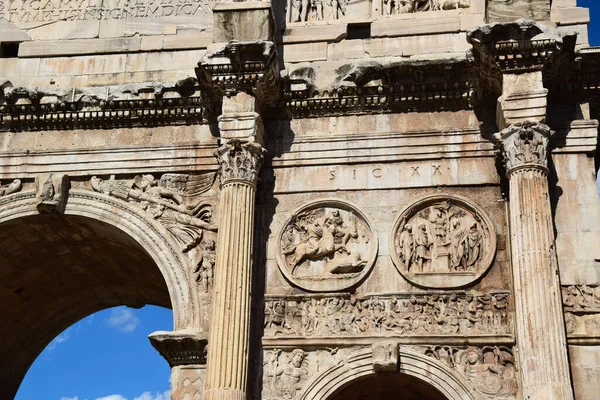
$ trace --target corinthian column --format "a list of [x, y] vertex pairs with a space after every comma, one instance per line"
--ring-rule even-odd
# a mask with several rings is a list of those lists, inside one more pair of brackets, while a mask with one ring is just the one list
[[540, 122], [524, 122], [512, 125], [494, 136], [500, 145], [509, 181], [510, 223], [510, 240], [516, 311], [517, 340], [522, 382], [522, 398], [530, 400], [564, 400], [573, 399], [570, 376], [557, 261], [555, 247], [555, 240], [548, 187], [547, 151], [551, 129]]
[[251, 279], [255, 197], [257, 177], [263, 158], [263, 148], [255, 142], [243, 142], [236, 139], [232, 139], [219, 148], [216, 155], [220, 164], [221, 189], [220, 200], [220, 216], [215, 269], [215, 278], [212, 299], [212, 312], [205, 386], [205, 400], [246, 400], [250, 322]]

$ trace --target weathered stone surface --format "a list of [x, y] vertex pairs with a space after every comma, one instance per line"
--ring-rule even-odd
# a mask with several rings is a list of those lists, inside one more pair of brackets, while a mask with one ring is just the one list
[[174, 331], [155, 333], [149, 338], [170, 365], [173, 400], [377, 400], [395, 398], [439, 400], [534, 400], [594, 399], [600, 329], [600, 273], [597, 240], [600, 233], [600, 203], [596, 186], [599, 50], [586, 48], [589, 14], [573, 0], [542, 1], [416, 0], [228, 2], [172, 0], [84, 3], [10, 0], [1, 4], [0, 43], [0, 309], [0, 398], [12, 398], [31, 361], [53, 336], [84, 315], [113, 306], [156, 304], [173, 308]]

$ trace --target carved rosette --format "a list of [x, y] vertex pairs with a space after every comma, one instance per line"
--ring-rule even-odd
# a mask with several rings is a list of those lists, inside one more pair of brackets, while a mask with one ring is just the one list
[[339, 200], [327, 199], [313, 202], [298, 209], [285, 223], [279, 236], [277, 258], [280, 270], [291, 283], [307, 291], [322, 292], [332, 292], [347, 289], [359, 283], [370, 271], [377, 255], [378, 243], [376, 233], [367, 217], [352, 204]]
[[258, 178], [258, 174], [262, 165], [265, 151], [263, 147], [254, 142], [244, 142], [237, 140], [232, 140], [219, 148], [215, 154], [220, 165], [220, 178], [222, 186], [233, 181], [240, 181], [248, 183], [255, 187]]
[[494, 135], [494, 139], [500, 148], [507, 174], [510, 178], [511, 173], [516, 170], [522, 168], [530, 168], [539, 169], [547, 173], [548, 148], [550, 136], [552, 135], [552, 131], [547, 125], [537, 122], [524, 122], [512, 125], [500, 132]]
[[390, 244], [390, 253], [394, 264], [399, 272], [410, 282], [421, 287], [446, 289], [464, 287], [478, 280], [491, 265], [496, 251], [496, 235], [492, 221], [476, 204], [463, 197], [444, 195], [433, 195], [425, 198], [411, 205], [401, 212], [392, 229]]

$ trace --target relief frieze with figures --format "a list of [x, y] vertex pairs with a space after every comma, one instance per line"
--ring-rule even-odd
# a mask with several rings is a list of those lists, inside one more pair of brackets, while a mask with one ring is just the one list
[[461, 292], [420, 294], [404, 293], [358, 297], [348, 294], [341, 294], [333, 296], [300, 296], [288, 297], [268, 296], [265, 303], [265, 337], [329, 337], [333, 335], [337, 337], [384, 336], [468, 336], [511, 335], [513, 331], [513, 313], [508, 291], [501, 291], [485, 293], [473, 291], [459, 291]]

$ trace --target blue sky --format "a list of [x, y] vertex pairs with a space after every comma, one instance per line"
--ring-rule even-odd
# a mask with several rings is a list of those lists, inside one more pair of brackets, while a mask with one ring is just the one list
[[170, 369], [167, 363], [150, 344], [147, 335], [158, 330], [173, 330], [172, 310], [153, 306], [147, 306], [137, 310], [124, 307], [118, 307], [102, 311], [85, 318], [69, 328], [52, 341], [36, 360], [28, 372], [16, 396], [17, 400], [168, 400]]
[[[172, 330], [172, 311], [151, 305], [138, 310], [121, 307], [105, 310], [83, 319], [59, 335], [38, 357], [28, 372], [15, 399], [21, 400], [168, 400], [170, 370], [167, 363], [152, 347], [146, 337], [151, 333], [158, 330]], [[591, 45], [600, 45], [600, 4], [597, 0], [578, 0], [578, 6], [589, 7], [591, 12], [590, 41]]]

